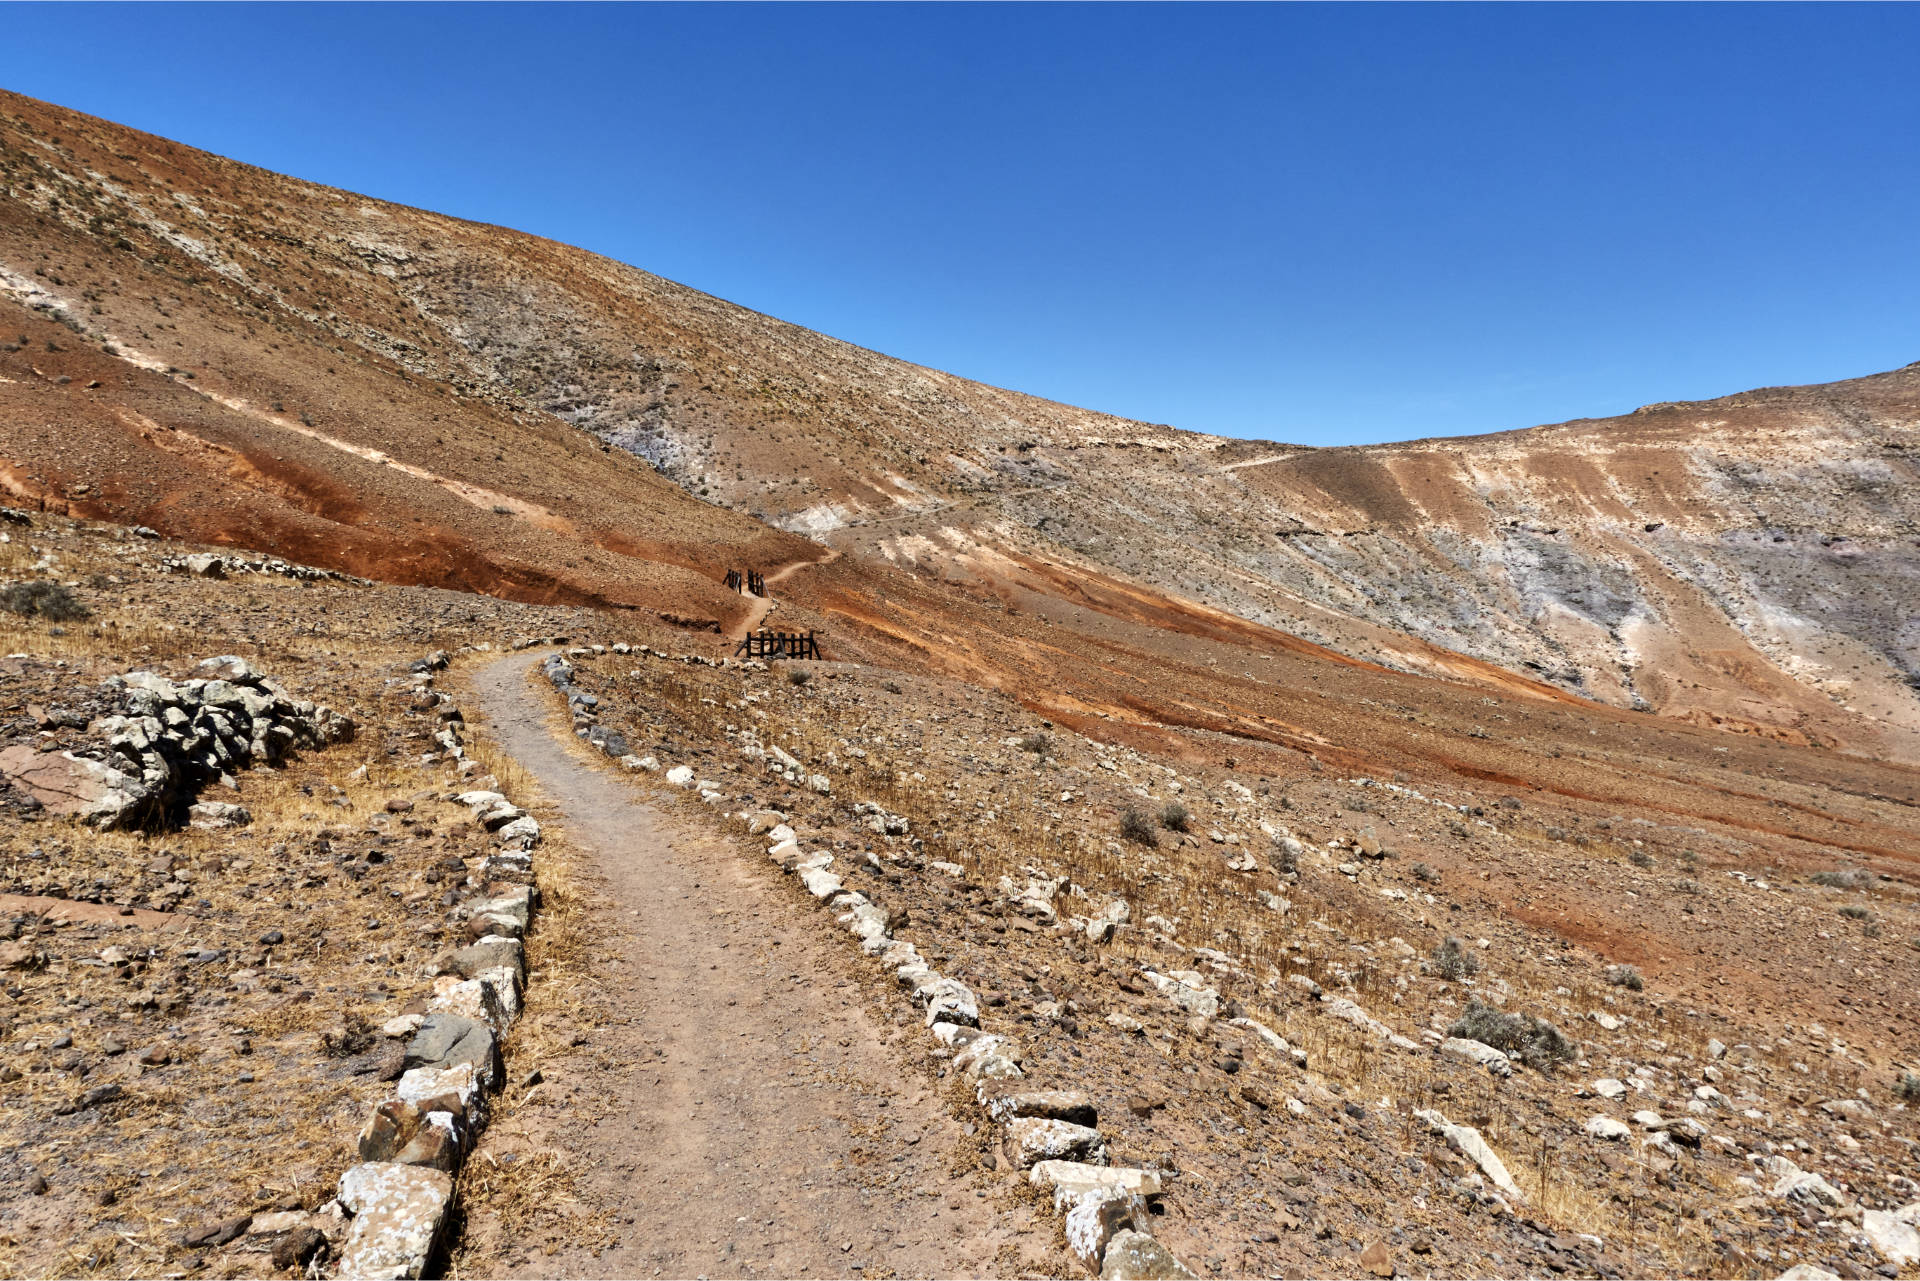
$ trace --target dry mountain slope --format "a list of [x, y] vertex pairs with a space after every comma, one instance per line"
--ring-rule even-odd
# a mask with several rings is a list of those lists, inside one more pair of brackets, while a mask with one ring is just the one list
[[[0, 100], [0, 288], [30, 341], [1, 374], [8, 483], [22, 496], [204, 538], [239, 538], [388, 577], [541, 598], [618, 601], [737, 623], [739, 608], [699, 581], [740, 560], [784, 564], [807, 553], [749, 516], [904, 569], [938, 573], [988, 598], [1041, 589], [1068, 602], [1111, 601], [1110, 581], [1229, 613], [1392, 667], [1482, 680], [1488, 663], [1584, 697], [1695, 721], [1910, 760], [1920, 759], [1920, 638], [1901, 609], [1920, 575], [1911, 449], [1920, 412], [1920, 369], [1467, 440], [1319, 451], [1225, 440], [1078, 410], [911, 365], [785, 324], [571, 247], [298, 182], [14, 95]], [[50, 316], [87, 341], [62, 340]]]

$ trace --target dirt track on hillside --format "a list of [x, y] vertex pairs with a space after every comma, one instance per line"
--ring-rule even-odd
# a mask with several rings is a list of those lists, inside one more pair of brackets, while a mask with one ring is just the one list
[[[917, 1025], [873, 1009], [852, 976], [852, 957], [763, 859], [673, 812], [674, 802], [650, 804], [640, 789], [575, 755], [556, 733], [543, 691], [526, 680], [537, 655], [515, 655], [483, 669], [474, 680], [475, 701], [502, 747], [536, 776], [571, 840], [591, 859], [604, 897], [592, 914], [593, 940], [621, 965], [608, 982], [627, 1004], [618, 1025], [583, 1028], [588, 1042], [563, 1062], [542, 1064], [548, 1107], [516, 1109], [489, 1132], [476, 1159], [541, 1158], [558, 1151], [588, 1207], [614, 1225], [619, 1244], [599, 1251], [572, 1240], [521, 1241], [505, 1247], [511, 1274], [546, 1276], [847, 1276], [995, 1274], [1015, 1259], [1002, 1248], [1023, 1238], [1031, 1254], [1052, 1251], [1025, 1205], [1002, 1209], [1000, 1195], [950, 1173], [968, 1138], [936, 1100], [936, 1082], [904, 1060], [923, 1045]], [[471, 1233], [494, 1232], [485, 1201], [468, 1207]]]

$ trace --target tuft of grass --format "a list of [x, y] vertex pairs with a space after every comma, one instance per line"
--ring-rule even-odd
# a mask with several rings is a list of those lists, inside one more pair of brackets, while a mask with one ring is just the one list
[[1121, 816], [1119, 827], [1120, 834], [1124, 839], [1148, 847], [1155, 847], [1158, 843], [1155, 827], [1146, 815], [1136, 808], [1128, 808]]
[[1035, 731], [1022, 737], [1019, 741], [1019, 747], [1023, 750], [1042, 757], [1052, 754], [1054, 747], [1051, 739], [1046, 734]]
[[1184, 833], [1189, 831], [1190, 816], [1186, 806], [1176, 802], [1168, 804], [1161, 812], [1160, 819], [1162, 826], [1171, 831]]
[[1637, 992], [1644, 990], [1644, 979], [1635, 966], [1623, 964], [1609, 966], [1606, 970], [1604, 976], [1607, 983]]
[[1873, 883], [1875, 878], [1873, 873], [1859, 868], [1847, 868], [1813, 873], [1809, 878], [1812, 883], [1832, 888], [1843, 889], [1852, 889], [1863, 888]]
[[1868, 908], [1857, 904], [1841, 906], [1838, 910], [1840, 915], [1849, 919], [1863, 921], [1870, 919], [1871, 913]]
[[1413, 864], [1409, 870], [1416, 880], [1425, 883], [1437, 883], [1440, 879], [1439, 874], [1422, 860]]
[[1920, 1103], [1920, 1073], [1906, 1072], [1901, 1075], [1894, 1088], [1895, 1096], [1905, 1102]]
[[1450, 981], [1460, 981], [1478, 972], [1481, 967], [1479, 958], [1466, 949], [1457, 937], [1448, 936], [1434, 950], [1431, 957], [1436, 972], [1442, 977]]
[[1501, 1010], [1471, 998], [1467, 1009], [1449, 1029], [1449, 1035], [1482, 1042], [1522, 1060], [1544, 1068], [1576, 1057], [1576, 1046], [1562, 1031], [1545, 1019]]
[[1634, 866], [1644, 869], [1653, 867], [1654, 858], [1644, 850], [1633, 850], [1629, 856], [1629, 860]]
[[62, 584], [46, 580], [29, 580], [7, 584], [0, 588], [0, 609], [25, 617], [37, 617], [56, 622], [79, 621], [91, 617], [91, 610]]
[[795, 687], [805, 686], [812, 678], [812, 671], [802, 668], [789, 668], [786, 673], [786, 678], [789, 684]]
[[1275, 842], [1272, 854], [1272, 860], [1277, 872], [1283, 875], [1298, 874], [1298, 856], [1285, 844]]

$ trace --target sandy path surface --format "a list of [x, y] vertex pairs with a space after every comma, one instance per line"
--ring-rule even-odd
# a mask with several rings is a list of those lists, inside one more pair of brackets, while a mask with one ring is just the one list
[[[560, 1152], [590, 1208], [612, 1221], [619, 1242], [601, 1250], [567, 1238], [516, 1242], [507, 1252], [512, 1274], [547, 1276], [805, 1276], [972, 1275], [1058, 1264], [1050, 1227], [981, 1178], [950, 1173], [968, 1143], [962, 1125], [940, 1107], [933, 1078], [906, 1059], [923, 1055], [927, 1041], [897, 1000], [876, 1008], [853, 978], [855, 959], [841, 937], [744, 842], [728, 840], [714, 824], [647, 802], [641, 789], [580, 757], [557, 734], [545, 688], [527, 680], [538, 653], [503, 658], [475, 677], [475, 701], [501, 746], [536, 776], [562, 825], [603, 877], [591, 927], [625, 984], [624, 1022], [590, 1029], [580, 1054], [543, 1065], [550, 1105], [515, 1109], [484, 1138], [479, 1159]], [[486, 1232], [487, 1206], [470, 1206], [471, 1231]]]

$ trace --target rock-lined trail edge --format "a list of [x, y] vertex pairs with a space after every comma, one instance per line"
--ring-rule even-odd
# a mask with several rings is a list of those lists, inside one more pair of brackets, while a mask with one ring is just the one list
[[598, 1117], [574, 1116], [527, 1138], [566, 1155], [590, 1208], [607, 1214], [620, 1230], [619, 1244], [599, 1251], [561, 1240], [515, 1268], [527, 1274], [576, 1277], [672, 1275], [841, 1276], [867, 1271], [912, 1276], [981, 1275], [1009, 1245], [1055, 1254], [1051, 1227], [1022, 1205], [1008, 1211], [949, 1169], [951, 1154], [967, 1138], [962, 1124], [942, 1109], [930, 1083], [903, 1060], [922, 1045], [911, 1022], [897, 1028], [866, 1007], [842, 943], [802, 902], [779, 892], [779, 870], [752, 862], [727, 840], [645, 800], [631, 785], [580, 760], [552, 726], [552, 709], [527, 676], [542, 654], [522, 652], [477, 671], [473, 698], [500, 746], [537, 779], [570, 838], [604, 879], [596, 939], [627, 982], [626, 1022], [589, 1032], [599, 1066], [553, 1073], [558, 1080], [610, 1105]]

